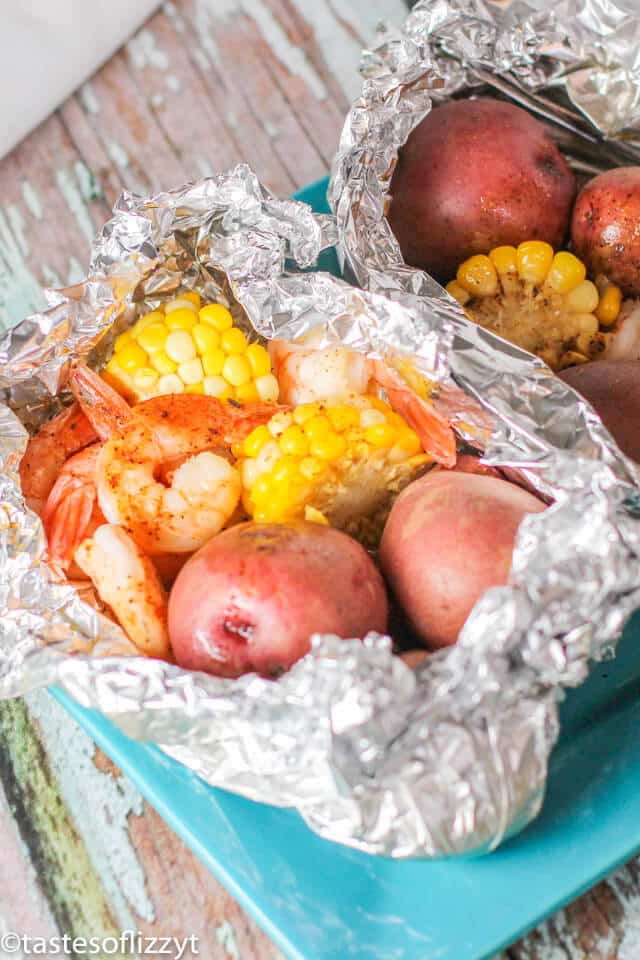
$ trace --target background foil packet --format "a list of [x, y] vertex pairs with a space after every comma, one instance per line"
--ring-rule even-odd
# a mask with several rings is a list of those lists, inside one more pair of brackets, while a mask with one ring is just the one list
[[[132, 738], [158, 744], [209, 782], [258, 800], [297, 808], [308, 824], [322, 836], [374, 853], [397, 857], [446, 855], [489, 850], [536, 815], [542, 801], [548, 757], [558, 732], [556, 704], [563, 686], [579, 684], [587, 674], [589, 656], [614, 642], [626, 617], [640, 602], [640, 492], [634, 466], [621, 455], [595, 414], [537, 360], [474, 327], [462, 336], [459, 318], [422, 297], [400, 292], [392, 299], [360, 290], [325, 274], [302, 272], [336, 236], [335, 223], [297, 202], [272, 198], [245, 165], [228, 173], [147, 199], [125, 194], [95, 244], [88, 280], [75, 289], [50, 294], [51, 309], [24, 321], [0, 342], [0, 377], [7, 404], [0, 408], [0, 696], [13, 697], [37, 686], [58, 682], [83, 705], [100, 709]], [[54, 582], [44, 561], [45, 542], [39, 520], [24, 506], [17, 471], [27, 434], [21, 423], [38, 423], [58, 406], [70, 358], [87, 356], [97, 367], [108, 357], [114, 333], [131, 322], [135, 304], [153, 305], [185, 285], [228, 300], [234, 314], [265, 337], [297, 337], [321, 323], [325, 339], [380, 356], [410, 355], [419, 369], [439, 385], [433, 396], [464, 438], [480, 449], [490, 440], [493, 461], [523, 470], [556, 504], [522, 523], [509, 586], [487, 591], [468, 620], [456, 647], [435, 654], [415, 673], [391, 652], [391, 639], [375, 635], [347, 641], [331, 636], [315, 636], [311, 652], [275, 683], [252, 675], [226, 681], [137, 656], [118, 628], [84, 603], [72, 586]]]

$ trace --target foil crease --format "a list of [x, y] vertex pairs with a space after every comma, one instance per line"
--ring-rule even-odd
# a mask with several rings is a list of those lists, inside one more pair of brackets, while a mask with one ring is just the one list
[[[75, 289], [50, 294], [51, 309], [16, 326], [0, 344], [6, 405], [0, 406], [0, 697], [17, 696], [35, 687], [57, 682], [84, 706], [98, 708], [132, 738], [156, 744], [210, 783], [254, 799], [293, 808], [322, 836], [366, 851], [396, 857], [433, 857], [490, 850], [536, 815], [542, 801], [549, 755], [558, 734], [557, 701], [563, 688], [583, 681], [590, 657], [611, 645], [640, 597], [638, 577], [640, 497], [634, 466], [622, 456], [592, 410], [535, 359], [470, 325], [446, 301], [426, 299], [419, 291], [367, 292], [322, 273], [302, 272], [337, 235], [334, 221], [314, 215], [305, 204], [274, 199], [245, 165], [225, 174], [147, 199], [125, 194], [95, 243], [87, 281]], [[392, 652], [391, 638], [377, 635], [347, 640], [331, 636], [314, 636], [311, 653], [275, 682], [251, 676], [226, 681], [137, 656], [119, 628], [88, 605], [70, 584], [55, 583], [45, 563], [45, 543], [39, 519], [25, 507], [17, 471], [29, 428], [57, 409], [71, 357], [86, 357], [97, 367], [108, 358], [114, 333], [131, 322], [135, 304], [153, 305], [186, 286], [226, 299], [238, 321], [264, 337], [299, 337], [320, 325], [326, 343], [340, 342], [378, 357], [408, 356], [437, 386], [432, 396], [467, 441], [505, 467], [516, 469], [555, 503], [521, 525], [510, 585], [487, 592], [469, 618], [457, 646], [433, 655], [414, 673]]]

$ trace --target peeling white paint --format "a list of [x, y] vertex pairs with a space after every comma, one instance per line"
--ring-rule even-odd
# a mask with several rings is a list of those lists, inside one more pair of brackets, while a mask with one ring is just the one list
[[98, 770], [93, 761], [95, 746], [91, 739], [46, 691], [36, 691], [24, 697], [30, 713], [38, 722], [49, 762], [56, 775], [62, 797], [85, 844], [92, 862], [101, 880], [107, 897], [122, 929], [137, 929], [136, 916], [150, 923], [155, 919], [154, 908], [146, 889], [144, 872], [128, 834], [128, 816], [139, 815], [143, 812], [143, 798], [129, 781]]
[[240, 960], [240, 954], [233, 927], [227, 920], [220, 925], [216, 927], [216, 940], [222, 947], [227, 955], [232, 960]]
[[35, 219], [41, 220], [43, 216], [43, 209], [39, 195], [36, 190], [29, 181], [23, 180], [21, 185], [22, 189], [23, 198], [27, 208]]
[[79, 92], [80, 100], [85, 110], [89, 113], [94, 115], [100, 112], [100, 105], [99, 100], [91, 83], [87, 81], [80, 87]]
[[86, 164], [79, 160], [74, 163], [75, 174], [80, 190], [82, 196], [85, 201], [89, 201], [99, 199], [103, 197], [103, 191], [100, 182]]
[[6, 212], [10, 228], [14, 236], [19, 249], [22, 255], [26, 257], [29, 253], [29, 247], [25, 232], [25, 221], [21, 211], [17, 206], [10, 204], [6, 208]]
[[170, 60], [166, 52], [159, 47], [152, 31], [147, 28], [143, 28], [127, 43], [126, 48], [134, 67], [142, 69], [150, 65], [164, 72], [168, 69]]
[[196, 47], [193, 51], [193, 55], [195, 60], [197, 64], [201, 70], [206, 71], [211, 70], [212, 66], [211, 63], [203, 49]]
[[69, 267], [67, 277], [67, 285], [74, 285], [79, 283], [85, 279], [86, 272], [75, 257], [69, 257]]
[[165, 79], [165, 83], [167, 87], [171, 92], [178, 93], [181, 91], [182, 87], [181, 83], [178, 77], [174, 74], [168, 74]]
[[186, 31], [186, 25], [184, 19], [173, 2], [169, 1], [164, 3], [162, 9], [165, 14], [170, 20], [175, 30], [181, 33]]
[[31, 312], [44, 307], [44, 297], [40, 286], [30, 271], [4, 214], [0, 210], [0, 331], [8, 329]]
[[164, 95], [159, 93], [153, 93], [150, 97], [149, 101], [151, 106], [155, 109], [157, 109], [164, 105], [165, 101]]
[[202, 177], [210, 177], [214, 175], [215, 169], [208, 158], [200, 155], [196, 157], [196, 164], [200, 172]]
[[[608, 879], [609, 885], [613, 888], [617, 895], [623, 910], [623, 919], [621, 924], [622, 932], [622, 938], [616, 954], [617, 960], [637, 960], [640, 956], [640, 895], [636, 892], [630, 892], [629, 887], [623, 883], [621, 874], [619, 873]], [[615, 944], [611, 944], [612, 956]]]
[[277, 127], [266, 119], [263, 122], [263, 126], [268, 136], [274, 139], [278, 137], [279, 131]]
[[94, 235], [94, 228], [82, 195], [75, 181], [66, 168], [59, 168], [56, 172], [55, 177], [57, 185], [69, 208], [73, 214], [80, 229], [87, 239], [91, 241]]
[[121, 169], [125, 169], [129, 167], [129, 158], [123, 147], [115, 141], [112, 141], [107, 144], [107, 152], [114, 163]]
[[53, 289], [60, 289], [63, 285], [60, 275], [52, 268], [48, 264], [43, 264], [41, 268], [46, 286]]
[[[301, 48], [292, 43], [285, 30], [262, 0], [253, 0], [249, 3], [243, 3], [243, 8], [255, 21], [260, 31], [271, 50], [289, 72], [302, 78], [309, 89], [317, 99], [321, 101], [327, 99], [328, 93], [323, 81]], [[318, 0], [311, 4], [305, 0], [303, 14], [306, 20], [311, 8], [318, 6]], [[337, 25], [335, 15], [332, 20], [333, 26], [332, 36], [336, 33]]]

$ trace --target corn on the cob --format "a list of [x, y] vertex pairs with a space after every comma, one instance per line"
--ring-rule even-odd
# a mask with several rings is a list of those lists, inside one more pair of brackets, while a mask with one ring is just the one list
[[376, 546], [393, 497], [432, 461], [422, 452], [419, 437], [396, 412], [376, 397], [358, 396], [337, 404], [310, 403], [297, 406], [291, 412], [277, 412], [266, 425], [255, 428], [237, 452], [244, 490], [243, 505], [248, 515], [258, 522], [283, 522], [302, 519], [331, 524], [351, 534], [368, 546]]
[[518, 247], [502, 246], [491, 250], [488, 255], [475, 255], [460, 265], [456, 279], [447, 284], [447, 290], [465, 309], [472, 320], [529, 351], [537, 354], [555, 370], [596, 358], [606, 347], [606, 333], [615, 323], [621, 308], [620, 289], [599, 279], [599, 286], [587, 279], [585, 265], [569, 251], [555, 251], [545, 242], [533, 240], [521, 243]]
[[278, 383], [272, 372], [269, 354], [259, 343], [248, 343], [244, 333], [234, 325], [231, 313], [222, 304], [212, 303], [201, 306], [198, 293], [189, 292], [142, 316], [131, 329], [120, 335], [115, 341], [114, 352], [103, 373], [106, 380], [133, 403], [163, 394], [189, 392], [206, 394], [223, 400], [233, 399], [239, 402], [276, 402], [278, 398]]

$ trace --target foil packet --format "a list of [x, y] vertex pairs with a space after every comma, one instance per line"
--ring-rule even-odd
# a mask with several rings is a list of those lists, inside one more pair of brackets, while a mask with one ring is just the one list
[[[535, 359], [450, 315], [449, 309], [408, 292], [393, 298], [362, 290], [324, 273], [304, 272], [337, 237], [335, 223], [299, 202], [273, 198], [245, 165], [228, 172], [148, 199], [125, 193], [95, 244], [87, 281], [75, 288], [49, 294], [50, 310], [26, 319], [0, 341], [0, 524], [0, 697], [10, 697], [56, 682], [84, 706], [98, 708], [131, 738], [157, 744], [208, 782], [257, 800], [297, 809], [310, 827], [325, 837], [366, 851], [396, 857], [434, 857], [490, 850], [533, 818], [542, 803], [549, 755], [558, 733], [557, 702], [563, 688], [583, 681], [591, 654], [600, 654], [614, 642], [626, 617], [640, 602], [640, 496], [635, 467], [623, 457], [592, 410]], [[137, 306], [151, 307], [186, 286], [227, 302], [236, 319], [266, 338], [296, 338], [321, 325], [324, 344], [341, 343], [377, 357], [407, 357], [438, 386], [433, 395], [462, 438], [500, 464], [517, 469], [555, 504], [521, 524], [510, 585], [487, 591], [466, 623], [457, 646], [433, 655], [414, 673], [393, 653], [390, 637], [313, 637], [311, 652], [276, 682], [250, 675], [227, 681], [138, 656], [117, 626], [90, 607], [71, 584], [55, 582], [45, 561], [45, 540], [40, 521], [25, 505], [17, 471], [28, 433], [63, 403], [70, 359], [83, 358], [99, 368], [109, 356], [114, 336], [132, 322]]]

